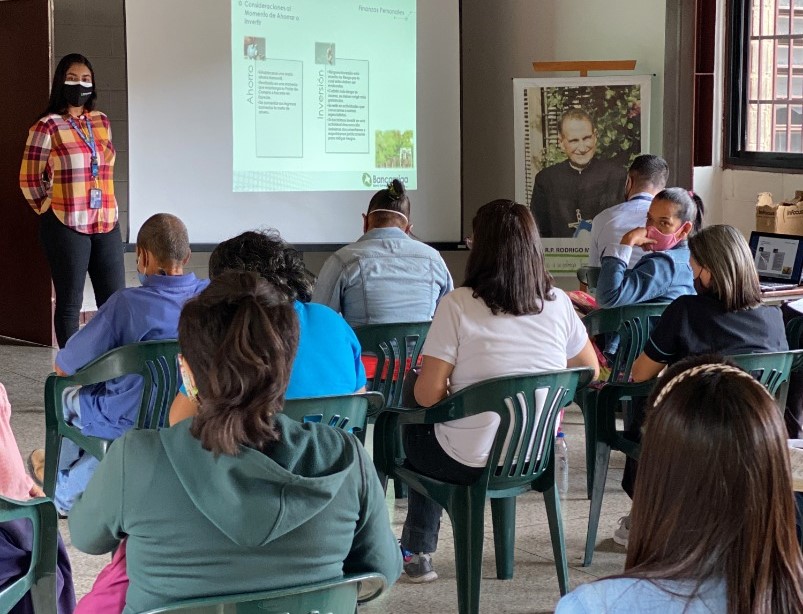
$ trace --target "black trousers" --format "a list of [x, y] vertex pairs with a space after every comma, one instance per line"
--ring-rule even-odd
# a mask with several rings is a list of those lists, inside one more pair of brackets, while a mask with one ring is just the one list
[[[789, 438], [796, 439], [803, 438], [803, 371], [793, 371], [790, 376], [786, 408], [785, 406], [784, 416]], [[790, 307], [788, 303], [781, 306], [781, 310], [783, 315], [784, 324], [788, 324], [790, 320], [803, 315], [802, 313]]]
[[[454, 460], [443, 450], [436, 438], [433, 425], [405, 425], [402, 431], [404, 449], [407, 456], [405, 463], [422, 474], [447, 482], [464, 485], [469, 485], [476, 481], [485, 469], [466, 466]], [[401, 539], [402, 547], [414, 553], [430, 553], [436, 551], [441, 518], [443, 509], [437, 503], [409, 488], [408, 499], [408, 512], [403, 528]]]
[[101, 307], [114, 292], [125, 287], [122, 238], [118, 223], [109, 233], [84, 234], [73, 230], [63, 224], [51, 210], [40, 217], [40, 239], [50, 266], [56, 296], [54, 326], [59, 347], [63, 348], [70, 336], [78, 330], [86, 275], [89, 274], [94, 290], [97, 306]]
[[[624, 437], [629, 440], [637, 443], [641, 443], [641, 433], [645, 417], [646, 402], [646, 398], [636, 398], [629, 403], [625, 417], [625, 424]], [[632, 500], [633, 496], [638, 465], [637, 461], [627, 456], [626, 458], [622, 481], [622, 485], [623, 489]]]

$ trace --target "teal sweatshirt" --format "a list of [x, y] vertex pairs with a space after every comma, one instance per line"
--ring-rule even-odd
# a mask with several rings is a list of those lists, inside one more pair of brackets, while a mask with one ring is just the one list
[[357, 439], [341, 430], [318, 424], [300, 424], [280, 414], [275, 417], [280, 438], [267, 455], [243, 446], [238, 457], [207, 452], [189, 432], [190, 419], [162, 431], [134, 430], [115, 441], [68, 518], [72, 543], [78, 549], [91, 554], [108, 553], [127, 536], [127, 568], [130, 581], [124, 614], [139, 612], [181, 599], [283, 588], [335, 578], [345, 573], [380, 572], [391, 584], [401, 575], [401, 553], [390, 526], [383, 493], [371, 460]]

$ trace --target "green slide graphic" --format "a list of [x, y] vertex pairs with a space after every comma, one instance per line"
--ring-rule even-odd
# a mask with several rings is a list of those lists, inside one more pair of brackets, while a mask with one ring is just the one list
[[232, 0], [231, 11], [233, 164], [233, 188], [234, 192], [378, 190], [395, 177], [400, 177], [410, 189], [416, 189], [416, 0], [379, 0], [375, 2], [351, 0], [282, 0], [278, 1]]

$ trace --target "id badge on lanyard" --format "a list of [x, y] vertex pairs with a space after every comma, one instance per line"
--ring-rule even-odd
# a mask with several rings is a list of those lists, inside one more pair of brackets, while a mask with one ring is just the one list
[[90, 168], [90, 172], [95, 185], [89, 191], [89, 205], [90, 209], [100, 209], [103, 201], [102, 194], [102, 190], [98, 187], [99, 169], [99, 162], [96, 145], [92, 128], [91, 120], [86, 118], [88, 137], [84, 132], [75, 122], [71, 116], [68, 121], [73, 128], [84, 142], [91, 149]]

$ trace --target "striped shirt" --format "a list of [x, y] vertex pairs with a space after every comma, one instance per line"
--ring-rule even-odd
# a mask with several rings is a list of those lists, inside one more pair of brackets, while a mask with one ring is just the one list
[[[86, 234], [111, 232], [117, 222], [117, 207], [113, 184], [113, 168], [116, 153], [112, 143], [110, 125], [106, 115], [98, 111], [92, 111], [74, 120], [77, 126], [88, 136], [87, 121], [91, 122], [99, 164], [99, 176], [94, 180], [91, 171], [91, 149], [66, 119], [60, 115], [52, 114], [40, 119], [29, 131], [20, 171], [20, 186], [24, 196], [37, 213], [42, 214], [50, 208], [62, 223], [76, 231]], [[102, 206], [97, 209], [90, 209], [90, 189], [96, 187], [102, 190]]]

